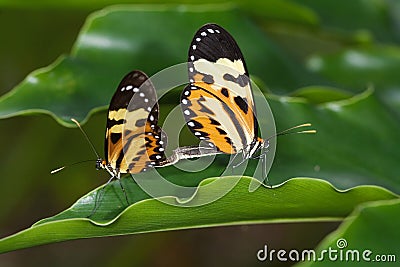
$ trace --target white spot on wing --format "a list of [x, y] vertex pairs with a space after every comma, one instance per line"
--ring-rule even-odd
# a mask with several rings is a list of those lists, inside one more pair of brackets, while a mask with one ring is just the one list
[[128, 85], [127, 87], [126, 85], [126, 90], [130, 90], [134, 87], [132, 85]]
[[139, 92], [139, 88], [135, 87], [133, 90], [134, 93], [135, 91], [135, 93]]
[[182, 104], [187, 105], [188, 102], [187, 99], [182, 99]]
[[191, 121], [187, 123], [189, 125], [187, 126], [193, 127], [196, 125]]
[[213, 33], [214, 33], [214, 30], [210, 28], [206, 30], [208, 30], [208, 32]]
[[189, 116], [190, 114], [190, 112], [187, 108], [184, 112], [184, 114]]
[[199, 42], [201, 41], [201, 38], [198, 37], [197, 39], [196, 37], [196, 41]]
[[196, 45], [192, 45], [192, 49], [194, 50], [198, 47]]
[[201, 36], [206, 36], [208, 34], [205, 32], [201, 32]]

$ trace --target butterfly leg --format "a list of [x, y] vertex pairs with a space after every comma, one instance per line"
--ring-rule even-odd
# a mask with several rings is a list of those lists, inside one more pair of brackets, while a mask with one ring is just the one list
[[251, 159], [262, 159], [263, 155], [263, 153], [259, 154], [261, 155], [251, 157]]
[[262, 172], [262, 176], [263, 182], [265, 179], [265, 184], [269, 187], [270, 187], [269, 183], [269, 179], [267, 173], [267, 161], [266, 154], [267, 156], [266, 152], [263, 152], [261, 156]]
[[115, 177], [116, 176], [112, 176], [102, 188], [96, 194], [95, 200], [94, 207], [92, 211], [89, 216], [86, 217], [89, 218], [94, 215], [99, 206], [98, 203], [101, 202], [102, 198], [104, 197], [104, 193], [105, 189], [111, 182]]
[[[237, 168], [238, 167], [245, 162], [248, 158], [248, 156], [246, 152], [245, 153], [245, 149], [243, 149], [241, 155], [242, 153], [242, 160], [238, 163], [235, 165], [233, 165], [233, 168]], [[239, 153], [235, 155], [241, 154]]]
[[[246, 155], [245, 151], [242, 151], [242, 153], [237, 153], [229, 163], [228, 166], [231, 165], [231, 172], [233, 176], [233, 174], [235, 169], [242, 165], [248, 158], [247, 153]], [[233, 164], [236, 159], [239, 155], [242, 155], [242, 158], [239, 163]], [[242, 172], [239, 174], [241, 175], [244, 173]]]
[[131, 174], [130, 177], [131, 178], [133, 183], [136, 183], [135, 180]]
[[238, 163], [234, 165], [233, 164], [233, 168], [236, 168], [243, 164], [247, 159], [248, 158], [243, 157], [241, 161]]
[[236, 159], [239, 154], [238, 153], [234, 155], [232, 159], [228, 162], [228, 164], [227, 168], [230, 168], [231, 172], [231, 175], [233, 175], [233, 171], [235, 167], [236, 169], [236, 165], [233, 165], [233, 163]]
[[265, 182], [266, 186], [271, 187], [273, 186], [269, 184], [269, 179], [267, 173], [267, 154], [269, 150], [268, 148], [263, 148], [261, 152], [261, 154], [256, 157], [253, 157], [253, 159], [258, 159], [261, 161], [262, 167], [262, 178], [263, 184], [265, 180]]
[[120, 187], [124, 194], [127, 204], [128, 207], [130, 204], [126, 193], [125, 189], [122, 184], [120, 178], [118, 178], [118, 180]]

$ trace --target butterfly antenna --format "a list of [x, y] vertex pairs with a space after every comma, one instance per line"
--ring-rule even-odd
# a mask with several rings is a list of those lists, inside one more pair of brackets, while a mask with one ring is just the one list
[[315, 129], [307, 130], [294, 131], [292, 130], [305, 127], [309, 127], [312, 126], [311, 123], [303, 123], [305, 124], [298, 125], [287, 129], [277, 133], [274, 135], [266, 139], [269, 140], [275, 137], [280, 136], [286, 135], [289, 134], [315, 134], [317, 131]]
[[77, 125], [84, 136], [85, 138], [88, 142], [98, 159], [100, 158], [100, 156], [98, 152], [96, 150], [93, 144], [86, 133], [83, 129], [78, 121], [73, 118], [71, 118], [71, 122], [72, 121]]
[[81, 161], [73, 163], [69, 165], [66, 165], [53, 170], [49, 173], [54, 174], [66, 168], [67, 167], [68, 167], [78, 164], [88, 162], [92, 162], [97, 160], [83, 160], [85, 161]]

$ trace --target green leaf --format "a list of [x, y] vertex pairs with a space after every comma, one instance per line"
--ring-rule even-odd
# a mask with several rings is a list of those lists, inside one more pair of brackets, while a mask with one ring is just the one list
[[[337, 266], [338, 262], [346, 262], [346, 266], [363, 266], [371, 264], [390, 266], [398, 266], [398, 262], [400, 258], [399, 242], [400, 238], [400, 232], [398, 229], [398, 223], [400, 219], [400, 202], [397, 198], [396, 200], [378, 202], [374, 203], [366, 203], [359, 206], [342, 224], [338, 229], [323, 240], [316, 250], [319, 256], [322, 250], [328, 250], [330, 248], [338, 252], [332, 255], [337, 255], [338, 259], [334, 261], [329, 259], [327, 254], [323, 261], [311, 262], [296, 265], [301, 267], [312, 266]], [[350, 252], [355, 255], [353, 259], [359, 257], [359, 261], [353, 260]], [[340, 260], [340, 251], [342, 251], [343, 260]], [[363, 258], [363, 253], [365, 253], [366, 258]], [[346, 254], [347, 256], [349, 260], [346, 260]]]
[[342, 100], [346, 100], [352, 97], [353, 95], [346, 91], [331, 87], [315, 86], [310, 86], [308, 87], [301, 88], [291, 94], [292, 97], [295, 97], [307, 99], [308, 102], [315, 104], [319, 104], [338, 101]]
[[308, 64], [310, 69], [334, 81], [339, 84], [345, 85], [349, 88], [362, 88], [371, 83], [381, 90], [392, 88], [393, 89], [399, 89], [400, 79], [397, 74], [400, 64], [400, 49], [397, 47], [384, 47], [372, 47], [360, 49], [348, 49], [328, 55], [316, 55], [308, 60]]
[[229, 5], [223, 5], [180, 7], [162, 6], [128, 6], [107, 8], [91, 15], [85, 23], [69, 56], [62, 56], [50, 66], [33, 72], [13, 90], [0, 99], [0, 119], [21, 114], [40, 113], [49, 114], [64, 125], [71, 125], [69, 119], [73, 117], [79, 120], [84, 120], [92, 112], [107, 105], [109, 100], [121, 78], [132, 69], [140, 69], [151, 75], [167, 67], [186, 62], [188, 46], [197, 28], [210, 21], [218, 23], [227, 28], [236, 39], [243, 51], [252, 74], [268, 81], [268, 85], [278, 89], [291, 88], [310, 80], [310, 75], [304, 68], [299, 68], [297, 63], [288, 59], [285, 53], [279, 50], [263, 32], [241, 12]]
[[[279, 187], [273, 188], [261, 186], [254, 192], [249, 192], [250, 182], [256, 180], [246, 177], [224, 177], [208, 179], [202, 182], [194, 196], [184, 201], [172, 196], [167, 196], [156, 199], [147, 199], [139, 201], [127, 208], [115, 218], [100, 222], [96, 222], [85, 217], [92, 213], [96, 191], [90, 193], [82, 198], [68, 210], [69, 216], [55, 217], [40, 221], [28, 229], [0, 240], [0, 252], [4, 252], [49, 243], [81, 238], [129, 234], [169, 230], [249, 223], [257, 223], [282, 221], [327, 220], [338, 220], [346, 216], [359, 204], [367, 201], [386, 200], [397, 198], [397, 196], [382, 188], [371, 186], [363, 186], [342, 192], [338, 191], [325, 181], [305, 178], [292, 179]], [[108, 190], [97, 212], [102, 213], [111, 207], [118, 209], [124, 205], [120, 190]], [[232, 188], [232, 181], [236, 183], [235, 187], [216, 201], [203, 205], [205, 200], [219, 195], [227, 188]], [[112, 189], [119, 189], [119, 185], [112, 183]], [[178, 203], [183, 203], [193, 207], [183, 207]]]
[[[335, 187], [343, 189], [363, 184], [370, 184], [379, 185], [396, 192], [400, 192], [400, 187], [397, 164], [400, 160], [400, 151], [395, 148], [399, 141], [400, 125], [397, 117], [389, 110], [383, 106], [371, 88], [362, 93], [340, 101], [323, 103], [315, 106], [307, 103], [307, 99], [297, 98], [280, 98], [268, 102], [274, 112], [278, 132], [303, 122], [311, 122], [317, 131], [316, 135], [299, 135], [287, 137], [278, 137], [276, 156], [269, 176], [272, 183], [283, 182], [279, 178], [296, 176], [323, 177], [332, 183]], [[324, 95], [317, 91], [318, 97]]]
[[370, 85], [372, 85], [376, 88], [376, 92], [386, 105], [390, 107], [393, 112], [400, 116], [400, 99], [399, 95], [400, 87], [400, 79], [398, 72], [400, 65], [400, 49], [397, 47], [387, 47], [372, 47], [360, 49], [350, 49], [341, 51], [337, 53], [315, 55], [309, 59], [307, 64], [311, 70], [329, 79], [339, 85], [349, 90], [357, 91]]

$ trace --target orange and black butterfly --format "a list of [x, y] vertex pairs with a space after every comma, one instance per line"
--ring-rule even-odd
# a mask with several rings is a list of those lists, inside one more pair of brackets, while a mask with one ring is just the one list
[[[155, 88], [148, 77], [142, 71], [136, 70], [127, 74], [122, 80], [112, 98], [108, 110], [104, 149], [105, 155], [105, 159], [101, 158], [83, 129], [75, 119], [72, 119], [81, 130], [90, 145], [97, 156], [96, 165], [96, 169], [106, 169], [111, 176], [108, 182], [104, 185], [103, 190], [112, 180], [117, 179], [125, 196], [127, 203], [129, 203], [125, 190], [120, 182], [121, 174], [127, 173], [134, 174], [140, 173], [153, 168], [172, 164], [180, 159], [175, 155], [174, 162], [170, 163], [167, 159], [164, 153], [164, 147], [166, 147], [167, 138], [158, 123], [159, 109], [156, 92]], [[65, 168], [65, 166], [52, 171], [51, 173], [55, 173]], [[96, 211], [97, 195], [96, 200], [95, 207], [92, 214]]]
[[255, 114], [255, 109], [248, 71], [242, 54], [236, 42], [228, 32], [216, 24], [206, 24], [197, 31], [190, 45], [188, 61], [188, 66], [190, 83], [183, 91], [181, 98], [181, 104], [187, 125], [192, 132], [200, 139], [208, 141], [210, 146], [215, 147], [223, 153], [232, 154], [242, 152], [245, 158], [249, 158], [259, 149], [269, 144], [258, 136], [258, 126]]
[[106, 158], [97, 160], [97, 169], [106, 169], [113, 178], [120, 178], [120, 173], [128, 173], [133, 174], [142, 172], [154, 167], [161, 166], [166, 159], [164, 151], [166, 136], [158, 125], [159, 108], [155, 88], [147, 76], [141, 71], [136, 70], [127, 74], [122, 80], [112, 98], [109, 107], [106, 128], [106, 133], [104, 149]]
[[[183, 91], [181, 97], [181, 106], [187, 125], [193, 134], [202, 140], [206, 141], [210, 147], [214, 147], [220, 152], [228, 154], [242, 154], [244, 160], [251, 158], [258, 151], [262, 150], [260, 159], [265, 160], [265, 154], [263, 150], [269, 147], [269, 139], [264, 140], [258, 136], [258, 126], [252, 90], [249, 75], [243, 55], [238, 45], [232, 36], [223, 28], [215, 24], [206, 24], [196, 32], [190, 45], [188, 56], [188, 70], [190, 83]], [[290, 129], [306, 126], [311, 124], [303, 124]]]

